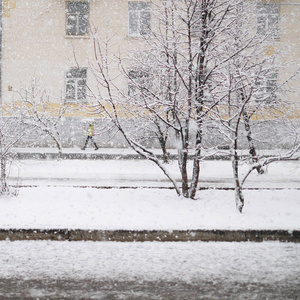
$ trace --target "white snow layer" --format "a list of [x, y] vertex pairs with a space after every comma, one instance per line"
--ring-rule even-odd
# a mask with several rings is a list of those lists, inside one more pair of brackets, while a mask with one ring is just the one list
[[300, 190], [280, 190], [276, 191], [262, 190], [249, 190], [245, 191], [246, 202], [243, 214], [236, 213], [233, 191], [215, 190], [205, 190], [199, 192], [200, 199], [196, 201], [177, 197], [174, 190], [144, 189], [112, 189], [108, 190], [85, 188], [64, 188], [43, 187], [39, 188], [21, 188], [19, 197], [7, 198], [0, 198], [0, 228], [36, 228], [47, 229], [51, 228], [84, 229], [101, 229], [105, 230], [122, 229], [134, 230], [155, 229], [173, 230], [178, 229], [284, 229], [288, 230], [295, 229], [300, 229]]
[[226, 281], [251, 283], [274, 283], [283, 281], [292, 282], [297, 282], [300, 271], [300, 263], [299, 258], [300, 244], [272, 242], [254, 243], [247, 242], [243, 243], [189, 242], [167, 242], [163, 243], [157, 242], [132, 243], [104, 242], [75, 242], [31, 241], [14, 242], [2, 241], [0, 245], [0, 275], [4, 278], [21, 278], [25, 279], [36, 278], [40, 279], [49, 278], [55, 279], [70, 278], [96, 280], [107, 279], [105, 280], [115, 279], [127, 281], [134, 280], [140, 281], [147, 280], [158, 280], [173, 281], [177, 280], [191, 282], [219, 279]]
[[[300, 189], [300, 173], [299, 162], [283, 163], [275, 164], [270, 166], [267, 174], [260, 176], [254, 173], [249, 177], [249, 186], [285, 188], [281, 190], [244, 190], [245, 206], [242, 215], [235, 211], [234, 190], [202, 190], [198, 192], [198, 201], [177, 197], [175, 190], [153, 188], [121, 189], [97, 189], [89, 187], [74, 188], [73, 185], [89, 186], [95, 183], [102, 186], [104, 182], [112, 184], [118, 182], [115, 186], [129, 185], [136, 186], [157, 182], [157, 186], [165, 185], [164, 178], [160, 170], [149, 161], [127, 161], [123, 160], [99, 161], [75, 161], [21, 161], [20, 170], [11, 170], [11, 175], [15, 176], [19, 174], [22, 184], [40, 185], [39, 187], [21, 188], [18, 197], [0, 197], [0, 228], [24, 228], [47, 229], [51, 228], [80, 229], [96, 229], [111, 230], [116, 229], [139, 230], [162, 229], [160, 230], [191, 229], [281, 229], [287, 230], [300, 229]], [[232, 185], [230, 161], [209, 161], [202, 163], [201, 178], [200, 186], [211, 185], [223, 186], [223, 184]], [[167, 166], [175, 175], [178, 168], [174, 162]], [[248, 166], [243, 166], [241, 171], [246, 172]]]

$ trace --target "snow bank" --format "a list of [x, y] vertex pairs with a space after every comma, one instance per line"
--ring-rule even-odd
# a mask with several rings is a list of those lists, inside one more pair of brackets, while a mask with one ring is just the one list
[[300, 230], [300, 190], [293, 189], [289, 190], [244, 190], [246, 202], [243, 214], [236, 213], [233, 191], [217, 190], [205, 190], [199, 192], [199, 199], [195, 201], [177, 197], [174, 190], [152, 189], [102, 189], [62, 187], [40, 187], [38, 188], [21, 188], [18, 197], [0, 198], [0, 228], [7, 229], [12, 228], [59, 229], [63, 228], [70, 229], [91, 229], [114, 230], [120, 229], [133, 230], [168, 230], [207, 229], [240, 229], [244, 230], [251, 229], [265, 229]]

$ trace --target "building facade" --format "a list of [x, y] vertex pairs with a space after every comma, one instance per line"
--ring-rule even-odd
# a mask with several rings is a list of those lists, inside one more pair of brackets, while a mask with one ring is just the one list
[[[97, 85], [90, 67], [95, 61], [93, 35], [96, 31], [104, 40], [114, 36], [114, 41], [110, 49], [111, 53], [125, 57], [132, 50], [143, 46], [143, 37], [147, 35], [152, 25], [151, 11], [154, 4], [147, 1], [127, 0], [72, 0], [2, 0], [1, 30], [1, 104], [10, 103], [21, 100], [22, 91], [29, 89], [34, 85], [39, 85], [47, 90], [54, 102], [71, 103], [76, 108], [66, 117], [85, 118], [95, 118], [95, 115], [91, 115], [83, 108], [89, 97], [87, 85], [92, 87]], [[266, 55], [280, 48], [286, 48], [289, 59], [296, 61], [293, 67], [297, 68], [300, 57], [300, 0], [291, 1], [283, 0], [282, 1], [262, 2], [257, 5], [257, 33], [263, 34], [270, 31], [275, 44], [266, 51]], [[273, 88], [277, 83], [277, 74], [266, 79], [266, 88]], [[300, 102], [299, 97], [294, 97], [295, 102]], [[128, 84], [123, 81], [124, 87]]]
[[18, 100], [20, 91], [32, 85], [32, 81], [36, 82], [48, 89], [55, 100], [63, 98], [66, 102], [81, 103], [86, 102], [86, 83], [92, 84], [92, 76], [90, 76], [89, 63], [94, 60], [92, 30], [101, 30], [102, 36], [111, 36], [117, 34], [116, 43], [112, 51], [118, 52], [121, 47], [123, 52], [136, 46], [139, 36], [145, 34], [147, 25], [140, 26], [139, 18], [150, 18], [149, 3], [136, 2], [136, 3], [121, 0], [113, 1], [76, 1], [46, 0], [38, 1], [4, 0], [2, 11], [2, 55], [1, 62], [2, 76], [1, 81], [2, 93], [1, 102], [9, 102]]

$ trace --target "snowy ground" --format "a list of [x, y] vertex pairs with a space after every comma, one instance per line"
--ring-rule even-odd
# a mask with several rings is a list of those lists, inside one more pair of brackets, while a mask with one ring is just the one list
[[[49, 160], [40, 161], [36, 160], [22, 160], [11, 169], [12, 183], [14, 183], [19, 176], [23, 185], [41, 185], [72, 186], [76, 185], [85, 186], [114, 186], [119, 187], [126, 186], [139, 187], [137, 186], [164, 187], [171, 187], [172, 185], [159, 168], [152, 162], [145, 160], [68, 160], [61, 161]], [[300, 188], [300, 161], [293, 161], [291, 162], [282, 162], [270, 165], [267, 170], [267, 174], [263, 176], [259, 176], [254, 172], [249, 176], [244, 187], [265, 188]], [[201, 163], [200, 187], [233, 187], [231, 161], [205, 161]], [[175, 179], [180, 180], [180, 174], [177, 162], [173, 161], [166, 166]], [[248, 170], [249, 166], [245, 164], [241, 166], [241, 175], [245, 174]]]
[[[29, 161], [25, 160], [20, 162], [19, 169], [13, 169], [11, 175], [16, 177], [19, 173], [22, 185], [35, 185], [39, 187], [21, 188], [17, 198], [0, 198], [0, 228], [36, 228], [47, 229], [51, 228], [84, 229], [127, 229], [131, 230], [156, 229], [170, 230], [175, 229], [284, 229], [289, 230], [300, 229], [300, 180], [300, 173], [299, 162], [288, 162], [278, 163], [270, 166], [267, 174], [260, 176], [254, 173], [249, 178], [248, 187], [267, 188], [272, 189], [245, 190], [245, 207], [242, 216], [235, 211], [234, 194], [232, 190], [207, 189], [199, 191], [197, 201], [178, 198], [174, 190], [158, 188], [170, 186], [159, 169], [149, 161], [139, 160], [128, 161], [124, 160], [96, 161]], [[217, 187], [232, 186], [230, 161], [207, 161], [202, 164], [202, 169], [200, 187]], [[91, 186], [98, 187], [108, 186], [112, 187], [140, 187], [145, 186], [157, 188], [120, 189], [121, 188], [105, 189], [91, 188]], [[174, 162], [167, 166], [179, 179], [177, 166]], [[247, 166], [243, 166], [242, 171], [247, 172]]]
[[300, 244], [271, 242], [255, 243], [217, 243], [213, 242], [167, 243], [152, 242], [138, 243], [96, 242], [30, 242], [0, 242], [0, 297], [8, 298], [17, 296], [23, 299], [29, 297], [42, 299], [46, 298], [91, 299], [231, 299], [299, 299], [300, 251]]
[[178, 229], [284, 229], [289, 230], [300, 229], [300, 190], [280, 190], [276, 191], [262, 190], [249, 190], [245, 191], [246, 202], [244, 211], [242, 215], [235, 211], [234, 192], [221, 190], [205, 190], [199, 192], [200, 200], [194, 201], [177, 197], [174, 190], [144, 189], [117, 189], [65, 188], [42, 187], [38, 188], [21, 188], [19, 198], [0, 198], [0, 228], [36, 228], [49, 229], [53, 228], [82, 229], [101, 229], [105, 230], [122, 229], [134, 230], [157, 229], [173, 230]]
[[[236, 280], [238, 276], [249, 279], [246, 270], [251, 270], [251, 281], [263, 280], [276, 282], [288, 278], [296, 280], [295, 276], [300, 274], [300, 244], [272, 242], [256, 243], [234, 243], [200, 242], [180, 243], [168, 242], [162, 243], [158, 242], [130, 243], [106, 242], [99, 243], [91, 242], [73, 242], [75, 246], [69, 247], [70, 242], [49, 242], [45, 241], [35, 242], [25, 241], [23, 242], [0, 242], [1, 265], [8, 264], [0, 271], [3, 278], [16, 277], [21, 273], [25, 279], [34, 275], [50, 278], [70, 278], [75, 271], [77, 279], [99, 279], [103, 278], [110, 279], [119, 278], [119, 280], [155, 280], [159, 274], [160, 279], [173, 281], [179, 279], [188, 283], [195, 282], [197, 278], [208, 279], [215, 275]], [[268, 265], [272, 265], [274, 270], [270, 273], [266, 270]], [[35, 262], [34, 267], [30, 269], [31, 261]], [[77, 255], [81, 257], [80, 261], [76, 260]], [[143, 269], [139, 269], [142, 264]]]
[[[212, 189], [232, 186], [230, 161], [207, 161], [202, 164], [200, 187], [213, 188], [199, 191], [197, 201], [178, 198], [158, 169], [150, 162], [141, 160], [129, 161], [34, 161], [24, 160], [11, 170], [12, 183], [19, 177], [22, 185], [18, 197], [0, 197], [0, 228], [19, 228], [122, 229], [280, 229], [292, 230], [300, 229], [300, 173], [299, 162], [281, 163], [270, 166], [267, 174], [260, 176], [252, 173], [247, 186], [255, 189], [244, 190], [246, 201], [243, 215], [235, 212], [234, 195], [232, 190]], [[187, 299], [299, 299], [300, 253], [300, 244], [272, 242], [253, 243], [179, 242], [144, 242], [128, 243], [106, 242], [0, 241], [0, 298], [27, 299], [150, 299], [176, 300]], [[172, 163], [168, 167], [179, 180], [177, 165]], [[244, 165], [243, 172], [248, 170]]]

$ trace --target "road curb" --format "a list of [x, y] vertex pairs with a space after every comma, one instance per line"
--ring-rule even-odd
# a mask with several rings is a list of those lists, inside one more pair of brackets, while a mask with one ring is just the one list
[[171, 231], [159, 230], [140, 230], [135, 231], [125, 230], [88, 230], [76, 229], [72, 230], [68, 229], [10, 229], [0, 229], [0, 241], [6, 240], [11, 241], [23, 241], [27, 240], [34, 241], [42, 240], [61, 241], [106, 241], [129, 242], [144, 242], [148, 241], [169, 242], [173, 242], [202, 241], [206, 242], [210, 241], [221, 242], [244, 242], [249, 241], [253, 242], [274, 241], [300, 243], [300, 230], [220, 230], [175, 230]]
[[[74, 153], [62, 152], [62, 160], [144, 160], [146, 158], [136, 153], [99, 153], [98, 154], [96, 150], [94, 153], [89, 152], [83, 153], [78, 152]], [[15, 151], [14, 154], [17, 159], [22, 160], [55, 160], [59, 159], [59, 154], [56, 152], [19, 152]], [[216, 154], [208, 156], [203, 159], [207, 160], [230, 160], [231, 158], [230, 154], [223, 154], [219, 153], [221, 154]], [[177, 154], [169, 154], [168, 158], [171, 160], [177, 160]], [[243, 154], [239, 155], [240, 159], [249, 157], [249, 154]], [[160, 154], [156, 154], [157, 159], [163, 159], [163, 156]], [[288, 159], [297, 161], [299, 158], [296, 157]], [[188, 159], [192, 159], [195, 157], [192, 155], [188, 155]], [[263, 156], [266, 158], [273, 155], [268, 154]]]
[[[135, 153], [129, 154], [121, 154], [99, 153], [62, 153], [62, 159], [65, 160], [145, 160], [145, 157]], [[14, 154], [18, 160], [55, 160], [59, 159], [59, 153], [24, 153], [18, 152]], [[215, 155], [208, 158], [208, 159], [213, 160], [229, 160], [231, 156], [227, 155]], [[167, 157], [171, 160], [176, 160], [178, 155], [171, 154]], [[157, 153], [156, 157], [162, 160], [163, 156]], [[189, 155], [188, 158], [193, 160], [193, 156]]]

